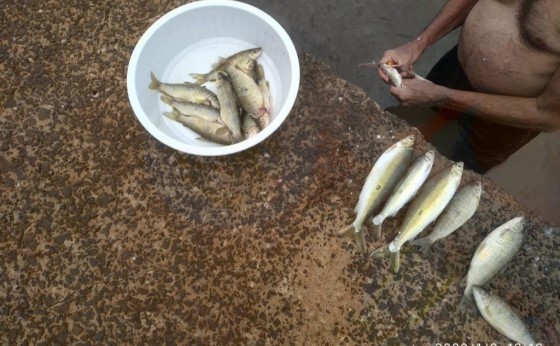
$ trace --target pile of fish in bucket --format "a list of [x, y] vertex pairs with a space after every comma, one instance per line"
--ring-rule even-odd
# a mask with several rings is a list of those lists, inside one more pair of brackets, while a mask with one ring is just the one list
[[[212, 65], [212, 70], [205, 74], [191, 74], [197, 83], [186, 82], [177, 84], [161, 83], [152, 72], [150, 89], [156, 90], [162, 93], [161, 100], [172, 107], [172, 111], [164, 113], [166, 117], [179, 122], [198, 134], [203, 138], [212, 142], [227, 145], [236, 143], [255, 135], [269, 124], [271, 111], [271, 98], [270, 89], [262, 65], [257, 62], [257, 58], [261, 55], [262, 48], [253, 48], [236, 53], [226, 58], [221, 58]], [[203, 86], [207, 82], [215, 83], [217, 90], [216, 94]]]
[[[362, 227], [368, 220], [372, 220], [374, 226], [376, 239], [380, 239], [382, 224], [387, 217], [394, 217], [405, 204], [411, 202], [395, 237], [390, 243], [372, 252], [371, 256], [390, 255], [392, 271], [398, 273], [400, 266], [400, 251], [403, 245], [410, 241], [421, 248], [425, 255], [434, 242], [449, 235], [466, 223], [475, 213], [478, 207], [482, 191], [481, 181], [470, 182], [458, 190], [463, 172], [463, 162], [458, 162], [430, 176], [434, 160], [434, 151], [427, 151], [413, 160], [415, 136], [411, 135], [395, 143], [379, 157], [367, 177], [354, 210], [356, 216], [353, 222], [338, 233], [356, 239], [363, 252], [368, 252]], [[536, 344], [522, 320], [506, 302], [498, 296], [484, 290], [481, 286], [487, 283], [514, 258], [523, 241], [524, 217], [516, 217], [495, 229], [480, 243], [473, 256], [468, 273], [463, 281], [466, 286], [461, 304], [465, 305], [471, 303], [473, 299], [482, 315], [494, 328], [507, 337], [523, 344]], [[415, 240], [434, 220], [436, 222], [431, 233], [425, 237]]]

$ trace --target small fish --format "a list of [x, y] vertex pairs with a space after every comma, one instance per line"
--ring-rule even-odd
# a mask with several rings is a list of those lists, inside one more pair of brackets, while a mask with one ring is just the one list
[[498, 227], [485, 237], [476, 250], [471, 261], [467, 275], [463, 280], [464, 285], [466, 281], [466, 286], [461, 304], [464, 305], [468, 300], [472, 299], [472, 290], [474, 286], [481, 286], [489, 281], [512, 260], [523, 243], [524, 217], [516, 217]]
[[244, 113], [243, 114], [241, 118], [241, 128], [243, 135], [245, 139], [249, 138], [259, 133], [260, 130], [254, 118]]
[[217, 73], [220, 71], [226, 71], [226, 66], [237, 66], [242, 71], [254, 78], [255, 78], [254, 65], [255, 67], [255, 60], [262, 54], [262, 48], [254, 48], [239, 52], [230, 56], [227, 58], [220, 58], [218, 62], [212, 65], [212, 69], [209, 73], [203, 74], [198, 74], [194, 73], [190, 75], [195, 79], [195, 83], [201, 85], [207, 82], [216, 80], [218, 76]]
[[180, 113], [175, 109], [171, 112], [167, 112], [163, 113], [167, 118], [177, 121], [198, 134], [203, 138], [212, 142], [227, 145], [234, 143], [233, 136], [230, 130], [225, 125], [209, 121], [193, 116], [186, 116]]
[[445, 238], [463, 225], [473, 216], [478, 207], [482, 191], [482, 185], [480, 181], [464, 185], [454, 196], [436, 223], [430, 235], [416, 240], [412, 242], [413, 245], [420, 246], [423, 253], [427, 253], [435, 241]]
[[219, 103], [216, 95], [209, 90], [196, 84], [186, 82], [178, 84], [162, 83], [156, 78], [153, 72], [151, 74], [151, 83], [148, 87], [153, 90], [157, 90], [170, 97], [178, 100], [200, 104], [206, 104], [219, 109]]
[[451, 199], [459, 186], [463, 171], [463, 162], [458, 162], [452, 166], [441, 171], [427, 181], [422, 187], [408, 209], [397, 235], [393, 241], [388, 245], [388, 249], [391, 255], [391, 267], [396, 274], [399, 270], [400, 264], [400, 248], [407, 242], [412, 240], [440, 215]]
[[478, 309], [485, 320], [494, 328], [503, 335], [516, 342], [525, 345], [538, 345], [533, 338], [524, 322], [510, 305], [500, 297], [477, 286], [473, 287], [474, 296]]
[[237, 142], [243, 141], [243, 135], [241, 131], [241, 122], [237, 100], [237, 98], [232, 85], [226, 73], [221, 71], [217, 73], [216, 87], [217, 85], [217, 95], [220, 106], [220, 116], [227, 127], [232, 131], [234, 140]]
[[268, 113], [268, 109], [266, 108], [264, 99], [261, 91], [254, 79], [235, 66], [228, 65], [226, 69], [240, 104], [247, 114], [255, 118], [258, 118]]
[[261, 90], [262, 94], [263, 94], [264, 102], [265, 107], [267, 108], [269, 113], [272, 112], [270, 86], [268, 80], [266, 79], [264, 69], [262, 65], [258, 63], [256, 63], [256, 77], [257, 84]]
[[207, 105], [181, 101], [178, 101], [166, 95], [162, 95], [161, 98], [162, 101], [172, 107], [178, 110], [181, 114], [189, 116], [195, 116], [209, 121], [213, 121], [224, 124], [220, 115], [220, 111], [213, 107]]
[[382, 205], [388, 196], [404, 175], [411, 161], [414, 149], [415, 141], [415, 136], [411, 135], [399, 141], [386, 150], [378, 159], [368, 175], [360, 193], [359, 200], [354, 210], [356, 217], [352, 224], [339, 231], [339, 235], [347, 235], [355, 238], [363, 251], [367, 250], [362, 226]]
[[402, 87], [403, 82], [402, 81], [402, 77], [396, 68], [393, 67], [392, 64], [384, 63], [380, 63], [376, 64], [374, 60], [373, 64], [379, 67], [388, 78], [395, 87]]
[[418, 157], [408, 169], [405, 176], [399, 183], [388, 199], [380, 213], [373, 218], [373, 223], [376, 229], [376, 238], [381, 239], [381, 230], [382, 224], [387, 217], [394, 217], [401, 208], [413, 198], [422, 185], [427, 180], [432, 168], [435, 154], [433, 150], [429, 150], [423, 155]]

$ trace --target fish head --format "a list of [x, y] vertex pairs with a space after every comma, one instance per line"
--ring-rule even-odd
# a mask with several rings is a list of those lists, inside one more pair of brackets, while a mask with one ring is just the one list
[[488, 305], [491, 298], [491, 294], [480, 287], [478, 286], [473, 286], [473, 292], [477, 305], [481, 305], [484, 306]]
[[433, 150], [428, 150], [424, 155], [424, 159], [427, 163], [432, 164], [434, 161], [435, 155], [435, 151]]
[[253, 60], [257, 59], [261, 54], [262, 53], [262, 49], [261, 47], [257, 47], [249, 50], [249, 57]]
[[508, 228], [513, 232], [518, 233], [522, 233], [524, 229], [525, 219], [523, 216], [519, 216], [519, 217], [514, 218], [507, 222], [510, 224]]
[[243, 58], [239, 60], [236, 64], [240, 69], [246, 72], [248, 72], [254, 69], [255, 68], [256, 60], [261, 54], [262, 52], [262, 48], [255, 48], [247, 51], [247, 54], [243, 55]]
[[464, 166], [463, 162], [456, 162], [451, 168], [451, 174], [454, 176], [459, 177], [462, 175]]
[[414, 149], [415, 141], [415, 135], [410, 135], [398, 142], [401, 146], [402, 146], [408, 149], [412, 150]]
[[480, 180], [474, 183], [474, 185], [473, 192], [476, 197], [480, 197], [482, 193], [482, 184]]

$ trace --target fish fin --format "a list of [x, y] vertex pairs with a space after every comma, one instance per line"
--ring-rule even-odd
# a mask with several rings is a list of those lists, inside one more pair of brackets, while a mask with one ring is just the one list
[[195, 84], [202, 85], [208, 82], [208, 74], [202, 74], [192, 73], [189, 75], [195, 79]]
[[228, 59], [223, 57], [218, 57], [218, 61], [212, 64], [211, 67], [212, 69], [216, 69], [218, 67], [224, 62]]
[[466, 286], [468, 275], [466, 275], [461, 281], [460, 285], [462, 286]]
[[160, 98], [162, 102], [164, 102], [166, 104], [171, 105], [173, 101], [174, 100], [170, 97], [166, 95], [162, 95]]
[[392, 271], [393, 269], [394, 274], [398, 274], [398, 273], [400, 269], [400, 249], [399, 251], [393, 252], [391, 253], [390, 258], [390, 264]]
[[413, 241], [411, 242], [412, 244], [420, 247], [421, 252], [425, 255], [428, 253], [433, 243], [432, 243], [428, 237], [424, 237]]
[[163, 115], [168, 118], [172, 120], [177, 120], [178, 116], [178, 112], [177, 114], [174, 110], [173, 112], [163, 112]]
[[151, 80], [151, 82], [149, 86], [150, 89], [155, 90], [159, 89], [160, 85], [161, 85], [160, 81], [158, 81], [154, 73], [152, 72], [150, 72]]
[[352, 224], [342, 229], [337, 233], [340, 235], [349, 237], [356, 241], [364, 253], [367, 249], [366, 247], [365, 238], [364, 234], [360, 229], [356, 228], [354, 224]]
[[472, 294], [469, 294], [465, 291], [459, 305], [460, 309], [465, 310], [466, 310], [470, 307], [473, 311], [476, 308], [472, 305], [475, 303], [474, 298]]

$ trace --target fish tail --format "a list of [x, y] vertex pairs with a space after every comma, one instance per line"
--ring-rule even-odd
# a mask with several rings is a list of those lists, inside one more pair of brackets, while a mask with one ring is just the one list
[[421, 252], [425, 255], [428, 253], [432, 245], [432, 244], [431, 240], [427, 237], [425, 237], [413, 241], [411, 242], [412, 244], [420, 247]]
[[399, 272], [400, 266], [400, 249], [399, 251], [393, 252], [391, 252], [390, 259], [390, 264], [392, 271], [393, 269], [394, 274], [396, 274]]
[[467, 291], [465, 291], [459, 305], [460, 309], [465, 310], [470, 309], [468, 308], [474, 309], [475, 307], [473, 306], [474, 302], [474, 298], [472, 294], [473, 293], [467, 293]]
[[382, 224], [383, 224], [385, 218], [383, 214], [379, 214], [373, 218], [372, 221], [374, 225], [374, 229], [375, 233], [374, 232], [375, 238], [377, 240], [381, 239], [382, 228]]
[[158, 80], [153, 72], [150, 72], [151, 80], [151, 82], [149, 86], [150, 89], [155, 90], [159, 89], [161, 82]]
[[177, 120], [178, 116], [179, 116], [179, 112], [175, 109], [171, 112], [163, 112], [163, 115], [172, 120]]
[[342, 236], [347, 236], [354, 239], [359, 245], [363, 252], [366, 252], [367, 249], [366, 246], [364, 233], [362, 232], [360, 228], [357, 227], [353, 224], [350, 225], [342, 229], [337, 233]]
[[204, 83], [208, 82], [208, 74], [203, 74], [191, 73], [190, 76], [194, 78], [196, 84], [201, 85], [206, 84]]

